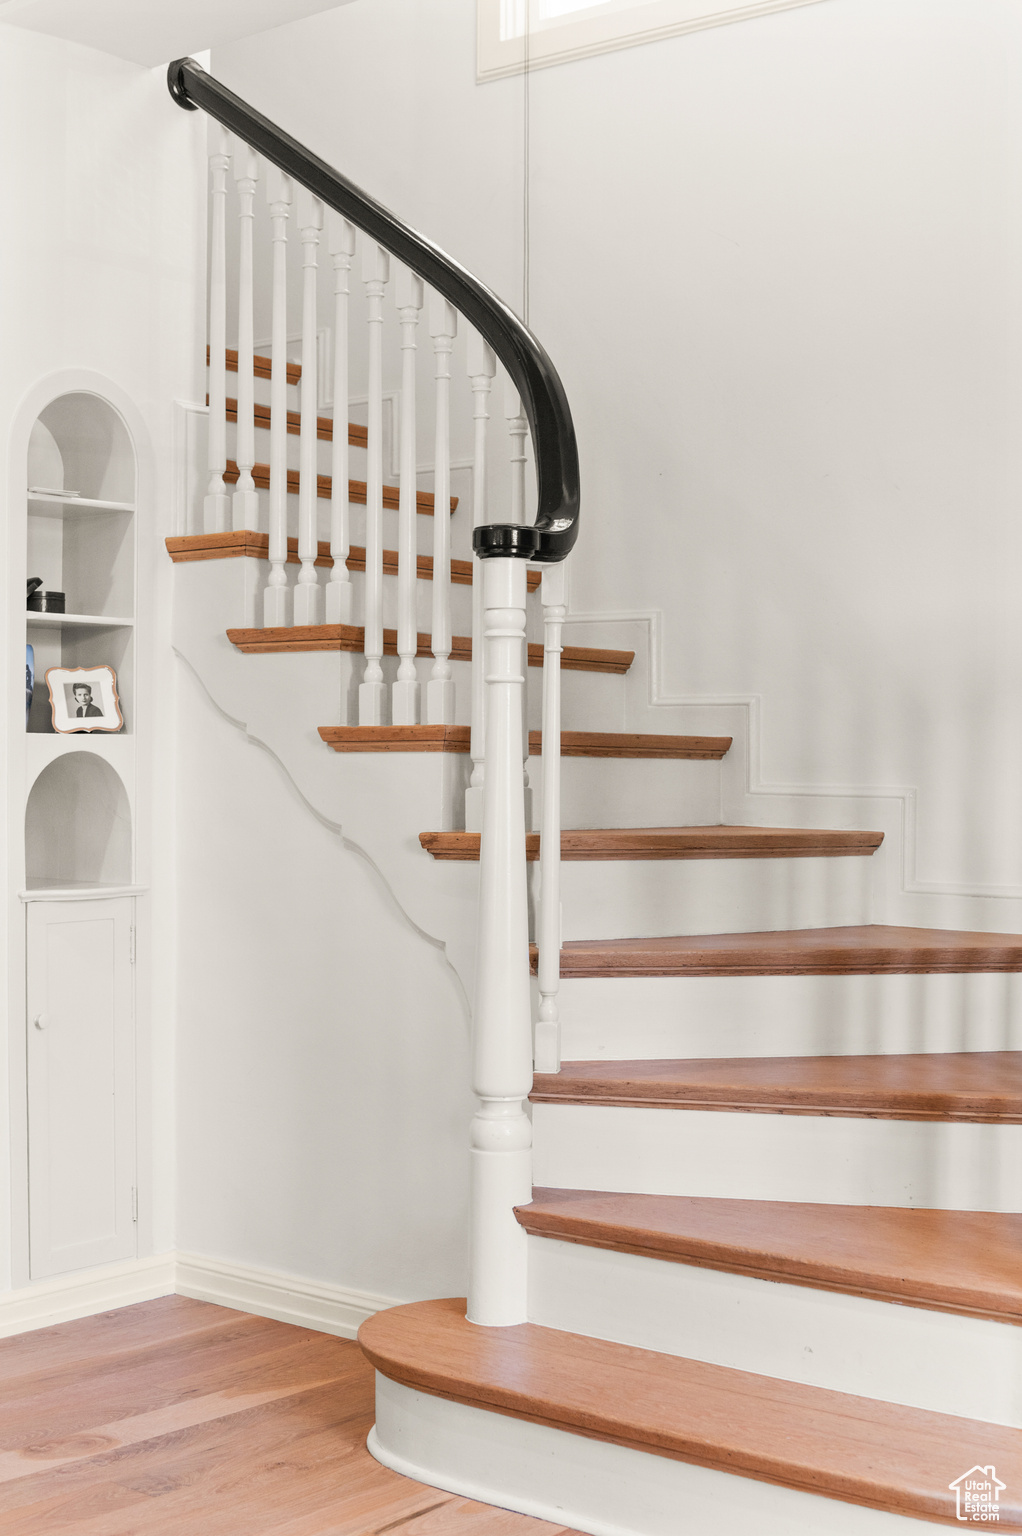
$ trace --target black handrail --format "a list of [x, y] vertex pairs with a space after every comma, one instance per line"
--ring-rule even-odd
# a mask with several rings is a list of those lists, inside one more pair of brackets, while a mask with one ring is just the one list
[[563, 385], [544, 348], [505, 303], [431, 241], [409, 228], [396, 216], [234, 94], [188, 56], [169, 64], [167, 85], [174, 100], [186, 110], [203, 110], [388, 250], [463, 313], [500, 358], [520, 395], [534, 442], [538, 489], [538, 511], [535, 525], [495, 524], [474, 529], [473, 544], [479, 557], [516, 557], [549, 564], [565, 558], [577, 540], [579, 514], [579, 468], [574, 428]]

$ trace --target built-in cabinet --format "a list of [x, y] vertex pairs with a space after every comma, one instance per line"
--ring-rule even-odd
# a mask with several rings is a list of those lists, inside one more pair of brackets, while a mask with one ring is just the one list
[[27, 916], [27, 1056], [29, 1157], [30, 1271], [33, 1279], [131, 1257], [135, 1252], [135, 1178], [134, 1005], [133, 986], [134, 902], [133, 898], [31, 902]]
[[[25, 642], [34, 649], [35, 689], [24, 718], [24, 871], [20, 897], [25, 945], [24, 1154], [13, 1159], [28, 1184], [22, 1204], [27, 1226], [27, 1279], [34, 1280], [132, 1257], [137, 1250], [135, 937], [138, 902], [136, 800], [136, 460], [123, 415], [97, 392], [71, 391], [49, 401], [31, 427], [27, 456], [23, 593], [26, 579], [40, 577], [44, 591], [65, 593], [65, 612], [25, 612]], [[123, 725], [118, 731], [55, 731], [45, 677], [47, 669], [106, 667], [115, 671]]]

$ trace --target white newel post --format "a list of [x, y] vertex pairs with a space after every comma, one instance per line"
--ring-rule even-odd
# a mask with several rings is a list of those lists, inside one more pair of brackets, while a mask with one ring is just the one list
[[419, 722], [420, 692], [415, 663], [418, 641], [417, 614], [417, 512], [416, 341], [416, 332], [424, 299], [424, 285], [420, 278], [404, 266], [398, 272], [395, 296], [401, 329], [402, 358], [399, 528], [398, 549], [398, 612], [397, 645], [400, 661], [392, 695], [392, 722], [396, 725], [414, 725]]
[[287, 286], [286, 273], [287, 225], [293, 193], [291, 179], [275, 167], [269, 167], [266, 187], [272, 226], [273, 254], [272, 276], [270, 481], [269, 490], [269, 549], [270, 572], [264, 596], [264, 626], [269, 627], [286, 626], [288, 622], [287, 549]]
[[486, 1326], [507, 1326], [526, 1321], [527, 1237], [513, 1215], [513, 1207], [531, 1201], [531, 1124], [525, 1107], [532, 1076], [524, 801], [521, 774], [522, 744], [522, 694], [524, 689], [526, 569], [524, 562], [506, 557], [477, 561], [484, 592], [484, 661], [486, 688], [486, 771], [480, 863], [477, 955], [474, 1020], [474, 1089], [481, 1102], [473, 1122], [469, 1321]]
[[227, 176], [230, 166], [229, 139], [227, 131], [215, 123], [210, 123], [211, 147], [209, 158], [211, 178], [211, 241], [209, 297], [209, 411], [208, 456], [209, 482], [204, 500], [203, 527], [206, 533], [225, 531], [230, 525], [229, 499], [223, 477], [226, 466], [226, 222]]
[[427, 688], [427, 723], [432, 724], [449, 724], [454, 722], [455, 692], [450, 657], [452, 646], [450, 596], [450, 359], [457, 330], [457, 314], [453, 305], [434, 292], [430, 304], [430, 326], [435, 358], [435, 430], [434, 519], [431, 646], [434, 659]]
[[384, 715], [382, 592], [382, 492], [383, 485], [382, 400], [382, 353], [383, 299], [389, 275], [389, 254], [368, 239], [363, 246], [362, 275], [368, 302], [368, 396], [365, 600], [364, 679], [359, 688], [359, 725], [376, 726], [385, 724]]
[[235, 140], [234, 173], [239, 199], [238, 359], [236, 456], [240, 477], [232, 498], [232, 523], [234, 529], [259, 530], [258, 494], [254, 484], [252, 472], [255, 459], [254, 387], [253, 366], [254, 344], [253, 246], [254, 206], [258, 177], [258, 161], [256, 153], [239, 140]]
[[[481, 526], [487, 521], [487, 476], [486, 433], [489, 416], [488, 399], [496, 369], [494, 350], [473, 330], [468, 341], [468, 370], [473, 393], [474, 450], [473, 455], [473, 528]], [[482, 827], [482, 800], [485, 771], [485, 685], [483, 668], [473, 664], [471, 678], [471, 726], [470, 747], [472, 767], [470, 784], [466, 792], [465, 827], [467, 831], [480, 832]], [[473, 572], [472, 613], [472, 645], [474, 657], [482, 655], [482, 584], [480, 567], [476, 561]]]
[[334, 273], [334, 345], [333, 384], [334, 406], [332, 451], [331, 542], [332, 571], [325, 595], [326, 622], [330, 624], [350, 624], [352, 609], [352, 588], [347, 565], [350, 544], [349, 523], [349, 434], [348, 413], [349, 385], [348, 335], [349, 317], [349, 274], [355, 247], [355, 227], [331, 209], [327, 211], [328, 242]]
[[318, 245], [323, 225], [323, 204], [304, 188], [299, 188], [297, 212], [303, 250], [302, 368], [301, 381], [299, 519], [298, 537], [299, 571], [294, 593], [294, 625], [315, 625], [322, 622], [322, 598], [315, 564], [318, 553], [318, 437], [317, 278]]
[[560, 1072], [560, 1027], [558, 1002], [560, 971], [561, 925], [560, 867], [561, 863], [561, 769], [560, 754], [561, 720], [560, 665], [562, 646], [562, 629], [566, 613], [564, 562], [544, 566], [541, 587], [544, 627], [544, 659], [542, 693], [542, 790], [540, 868], [540, 891], [537, 932], [540, 1003], [535, 1036], [535, 1070], [550, 1073]]

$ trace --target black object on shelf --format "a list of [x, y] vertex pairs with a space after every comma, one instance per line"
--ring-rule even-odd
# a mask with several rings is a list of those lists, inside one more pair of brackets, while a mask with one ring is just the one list
[[29, 578], [27, 582], [27, 610], [33, 612], [43, 612], [64, 613], [66, 609], [66, 596], [64, 592], [40, 590], [42, 586], [42, 578]]

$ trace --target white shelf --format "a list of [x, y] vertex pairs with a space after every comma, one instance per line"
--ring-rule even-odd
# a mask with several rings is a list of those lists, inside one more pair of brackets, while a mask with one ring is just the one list
[[53, 507], [72, 507], [87, 511], [115, 511], [129, 513], [134, 513], [136, 509], [134, 504], [105, 500], [87, 498], [65, 493], [34, 491], [29, 490], [28, 495], [29, 502]]
[[67, 882], [60, 886], [49, 886], [44, 883], [30, 880], [26, 889], [18, 892], [21, 902], [40, 901], [70, 901], [144, 895], [148, 890], [147, 886], [128, 884], [105, 884], [86, 882]]
[[58, 627], [65, 625], [72, 626], [120, 628], [133, 628], [135, 620], [124, 618], [51, 612], [38, 612], [26, 610], [27, 626]]

